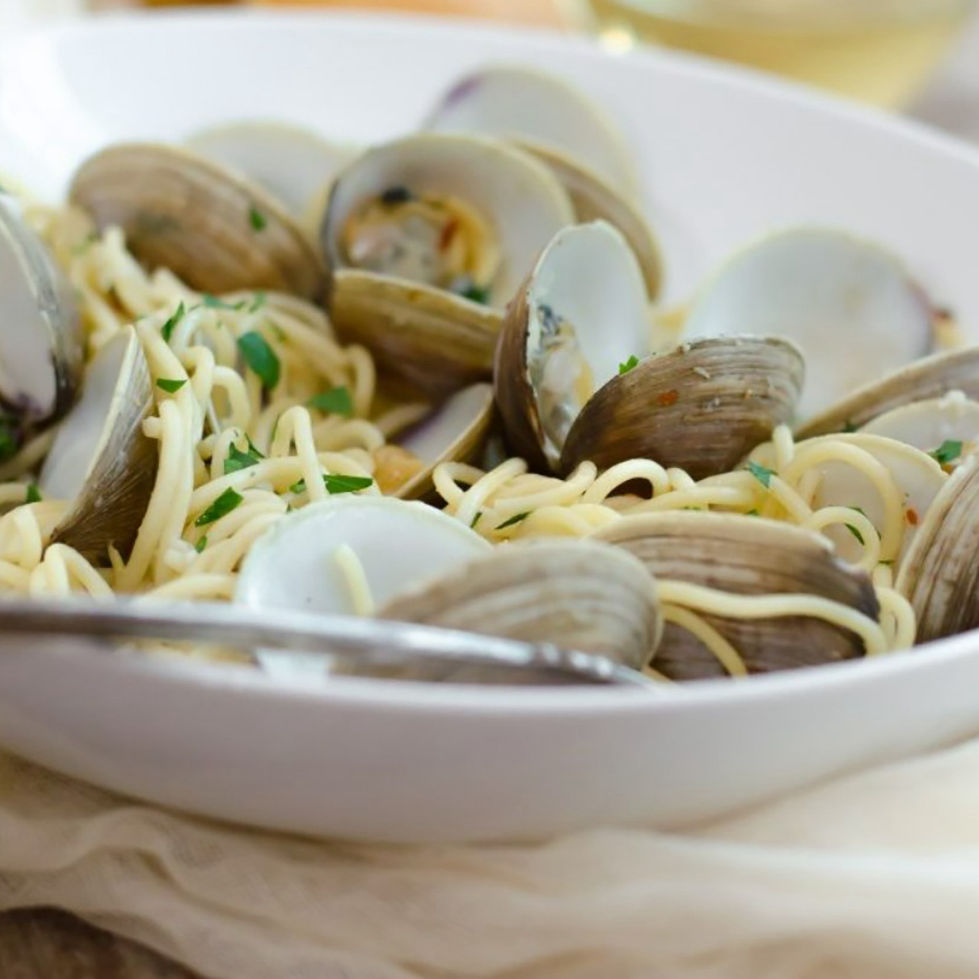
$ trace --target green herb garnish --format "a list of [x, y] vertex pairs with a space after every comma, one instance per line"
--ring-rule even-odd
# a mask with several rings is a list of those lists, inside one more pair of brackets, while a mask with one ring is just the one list
[[201, 553], [207, 545], [207, 535], [202, 535], [197, 541], [195, 545], [195, 550], [197, 553]]
[[202, 297], [202, 302], [203, 306], [213, 309], [220, 309], [238, 311], [243, 310], [248, 303], [246, 299], [233, 304], [227, 302], [209, 293], [205, 293]]
[[520, 513], [510, 518], [497, 526], [495, 529], [499, 530], [504, 529], [517, 524], [523, 521], [530, 515], [530, 511]]
[[625, 374], [632, 370], [639, 364], [639, 358], [635, 355], [631, 355], [626, 361], [619, 364], [618, 371], [620, 375]]
[[749, 472], [765, 487], [769, 489], [771, 479], [777, 472], [755, 462], [749, 460], [748, 467]]
[[263, 291], [257, 291], [254, 295], [253, 303], [248, 308], [248, 312], [253, 313], [258, 311], [263, 308], [266, 302], [266, 293]]
[[324, 483], [329, 494], [338, 494], [358, 491], [373, 485], [373, 478], [338, 474], [329, 474], [324, 476]]
[[929, 454], [941, 465], [945, 465], [959, 458], [962, 453], [963, 443], [959, 440], [944, 440], [940, 447]]
[[858, 541], [861, 545], [865, 545], [865, 541], [859, 530], [853, 525], [848, 523], [844, 525], [848, 530]]
[[248, 450], [243, 452], [232, 442], [229, 453], [224, 462], [224, 474], [227, 475], [255, 465], [265, 457], [259, 452], [248, 438]]
[[853, 424], [850, 420], [845, 420], [843, 427], [843, 433], [853, 433], [857, 431], [857, 426]]
[[414, 194], [406, 187], [402, 185], [396, 185], [388, 188], [383, 191], [380, 198], [382, 203], [389, 206], [405, 203], [414, 199]]
[[42, 500], [42, 496], [36, 483], [31, 483], [27, 486], [25, 502], [29, 504], [39, 502]]
[[305, 478], [301, 478], [288, 487], [289, 491], [294, 494], [305, 492], [306, 488]]
[[745, 516], [751, 516], [756, 517], [760, 515], [758, 508], [753, 508], [745, 513]]
[[164, 324], [161, 330], [161, 335], [165, 342], [169, 343], [174, 329], [185, 315], [186, 309], [182, 300], [176, 310]]
[[487, 305], [489, 300], [489, 288], [473, 283], [459, 292], [459, 295], [478, 304]]
[[186, 383], [188, 379], [168, 379], [162, 378], [156, 380], [156, 386], [168, 393], [174, 393], [182, 388]]
[[17, 453], [19, 446], [19, 436], [16, 424], [12, 419], [4, 418], [0, 417], [0, 461], [6, 460], [12, 457]]
[[215, 522], [235, 509], [243, 502], [244, 497], [231, 488], [227, 488], [195, 521], [195, 526], [203, 526]]
[[352, 417], [354, 410], [351, 394], [346, 386], [340, 386], [320, 393], [309, 399], [307, 405], [315, 408], [326, 413], [341, 415], [345, 417]]
[[277, 385], [280, 375], [280, 363], [277, 356], [263, 336], [259, 332], [251, 331], [238, 338], [237, 345], [242, 354], [247, 365], [261, 380], [265, 389], [272, 389]]
[[267, 217], [253, 205], [249, 210], [249, 222], [253, 230], [257, 232], [263, 231], [267, 226]]
[[470, 528], [473, 529], [476, 527], [483, 515], [482, 511], [477, 511], [470, 524]]

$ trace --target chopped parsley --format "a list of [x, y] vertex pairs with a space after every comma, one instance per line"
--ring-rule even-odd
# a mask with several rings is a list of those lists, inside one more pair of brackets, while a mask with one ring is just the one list
[[[367, 488], [373, 484], [373, 479], [369, 477], [362, 477], [340, 474], [324, 474], [322, 478], [328, 493], [335, 494], [354, 492]], [[290, 492], [298, 494], [306, 491], [306, 484], [305, 479], [300, 479], [289, 487]]]
[[755, 462], [749, 461], [747, 469], [765, 488], [770, 488], [771, 479], [777, 472]]
[[470, 524], [470, 528], [473, 529], [476, 527], [483, 515], [482, 511], [477, 511]]
[[530, 511], [517, 514], [497, 526], [496, 529], [499, 530], [513, 526], [523, 521], [530, 515]]
[[248, 450], [243, 452], [232, 442], [229, 453], [224, 462], [224, 474], [227, 475], [255, 465], [265, 457], [253, 444], [248, 438]]
[[19, 446], [19, 440], [17, 427], [13, 419], [0, 417], [0, 461], [7, 460], [16, 454]]
[[267, 227], [268, 221], [264, 214], [253, 205], [249, 208], [249, 222], [252, 229], [257, 232], [261, 232]]
[[745, 516], [749, 516], [756, 517], [760, 515], [758, 508], [753, 508], [745, 513]]
[[327, 413], [341, 415], [345, 417], [353, 417], [354, 407], [349, 389], [343, 385], [323, 392], [309, 399], [307, 405]]
[[941, 465], [945, 465], [959, 458], [962, 453], [963, 443], [959, 440], [944, 440], [940, 447], [929, 454]]
[[161, 330], [161, 335], [165, 342], [169, 343], [174, 329], [184, 317], [186, 311], [185, 304], [181, 301], [176, 310], [164, 324]]
[[243, 502], [244, 497], [233, 489], [229, 487], [208, 506], [195, 521], [195, 526], [203, 526], [214, 522], [231, 512]]
[[483, 305], [487, 305], [489, 300], [489, 291], [487, 287], [473, 283], [459, 293], [461, 296], [476, 303]]
[[280, 363], [277, 356], [263, 336], [259, 332], [251, 331], [238, 338], [237, 344], [247, 365], [261, 380], [265, 389], [272, 389], [277, 385], [280, 375]]
[[248, 308], [248, 312], [253, 313], [258, 311], [263, 308], [266, 302], [266, 293], [263, 291], [257, 291], [254, 296], [253, 302]]
[[188, 379], [169, 379], [161, 378], [156, 380], [156, 386], [168, 393], [174, 393], [182, 388], [186, 383]]
[[372, 477], [362, 477], [338, 474], [329, 474], [324, 476], [324, 481], [327, 491], [331, 494], [338, 494], [359, 491], [372, 485], [373, 481]]
[[852, 423], [849, 419], [844, 422], [843, 429], [843, 433], [853, 433], [857, 431], [857, 426]]
[[247, 304], [247, 300], [242, 300], [233, 304], [227, 302], [209, 293], [205, 293], [202, 297], [202, 302], [203, 306], [213, 309], [220, 309], [238, 311], [244, 309]]
[[627, 373], [633, 369], [639, 364], [639, 360], [636, 355], [632, 355], [625, 361], [620, 363], [618, 369], [619, 374], [622, 375]]
[[36, 483], [31, 483], [27, 486], [25, 502], [28, 503], [34, 503], [42, 501], [42, 496]]
[[853, 525], [848, 523], [844, 525], [850, 533], [854, 536], [861, 545], [865, 545], [865, 541], [859, 530]]
[[207, 535], [202, 535], [197, 541], [195, 545], [195, 551], [199, 553], [203, 552], [207, 545]]

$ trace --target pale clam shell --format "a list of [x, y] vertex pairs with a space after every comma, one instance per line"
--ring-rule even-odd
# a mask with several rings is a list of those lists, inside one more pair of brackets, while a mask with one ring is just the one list
[[[739, 595], [809, 594], [840, 602], [876, 620], [880, 609], [869, 577], [840, 560], [826, 538], [800, 528], [755, 517], [688, 511], [626, 516], [593, 535], [593, 539], [617, 545], [639, 558], [657, 581], [678, 580]], [[857, 635], [816, 618], [788, 617], [751, 620], [702, 615], [705, 621], [723, 635], [739, 652], [752, 673], [827, 663], [860, 656], [865, 652]], [[694, 679], [725, 675], [720, 663], [692, 634], [668, 622], [652, 666], [672, 679]]]
[[940, 397], [954, 390], [962, 391], [969, 398], [979, 399], [979, 345], [931, 355], [898, 370], [884, 378], [863, 387], [829, 407], [823, 412], [798, 426], [796, 434], [799, 439], [860, 427], [888, 411], [911, 403]]
[[699, 340], [639, 362], [636, 367], [609, 380], [584, 406], [569, 432], [562, 451], [559, 468], [566, 473], [586, 459], [603, 469], [630, 458], [650, 458], [664, 466], [680, 467], [697, 479], [731, 470], [752, 448], [768, 439], [775, 427], [791, 419], [805, 373], [801, 355], [792, 343], [777, 338], [746, 336]]
[[860, 429], [861, 433], [878, 435], [898, 440], [930, 454], [938, 449], [947, 441], [959, 441], [963, 443], [963, 456], [972, 451], [979, 442], [979, 402], [968, 398], [960, 391], [952, 391], [943, 397], [913, 402], [890, 410], [874, 418]]
[[312, 243], [273, 197], [259, 186], [248, 183], [220, 165], [181, 148], [162, 145], [133, 143], [114, 145], [90, 157], [76, 172], [70, 190], [70, 200], [91, 214], [99, 228], [120, 226], [132, 253], [149, 269], [168, 268], [194, 289], [215, 294], [257, 288], [291, 293], [315, 302], [324, 298], [327, 290], [326, 270]]
[[895, 586], [911, 603], [918, 621], [917, 637], [919, 642], [926, 642], [979, 627], [979, 458], [974, 454], [964, 461], [950, 477], [927, 511], [916, 536], [906, 554]]
[[39, 475], [39, 486], [43, 496], [73, 501], [52, 534], [52, 541], [65, 543], [92, 561], [104, 561], [110, 544], [127, 558], [144, 516], [156, 478], [158, 454], [157, 443], [144, 434], [141, 425], [153, 406], [151, 379], [144, 353], [133, 328], [127, 326], [101, 348], [88, 366], [80, 399], [62, 423]]
[[640, 562], [623, 551], [591, 541], [539, 540], [498, 547], [492, 554], [472, 562], [452, 574], [394, 597], [378, 612], [381, 617], [527, 641], [552, 643], [558, 647], [601, 655], [638, 670], [645, 665], [657, 646], [662, 628], [654, 581]]

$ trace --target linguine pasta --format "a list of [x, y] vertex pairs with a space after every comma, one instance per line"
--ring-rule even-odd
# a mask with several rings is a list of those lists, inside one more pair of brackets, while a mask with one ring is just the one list
[[[425, 414], [426, 404], [384, 403], [378, 391], [373, 360], [365, 348], [338, 343], [322, 310], [290, 296], [249, 292], [213, 297], [195, 293], [165, 269], [148, 275], [130, 253], [118, 228], [97, 235], [85, 215], [73, 209], [28, 211], [80, 297], [89, 358], [119, 331], [133, 323], [154, 380], [155, 404], [143, 432], [157, 443], [159, 464], [155, 485], [132, 551], [126, 559], [112, 549], [98, 565], [50, 537], [68, 503], [38, 498], [26, 481], [50, 445], [51, 433], [38, 436], [0, 469], [0, 505], [8, 509], [0, 518], [0, 589], [28, 595], [65, 595], [80, 591], [98, 599], [125, 592], [165, 599], [230, 599], [238, 567], [254, 542], [288, 512], [328, 496], [331, 476], [366, 494], [394, 489], [413, 462], [391, 445], [399, 432]], [[531, 473], [523, 459], [509, 458], [488, 470], [457, 462], [442, 463], [434, 471], [434, 487], [447, 513], [495, 544], [542, 536], [583, 537], [631, 516], [660, 511], [709, 510], [775, 519], [824, 533], [846, 528], [860, 544], [856, 565], [870, 572], [882, 612], [879, 623], [845, 605], [810, 595], [740, 596], [679, 581], [659, 581], [664, 620], [692, 633], [733, 677], [748, 672], [739, 651], [703, 617], [711, 614], [743, 619], [798, 616], [816, 618], [855, 632], [870, 655], [907, 647], [915, 641], [915, 619], [909, 603], [893, 588], [892, 562], [901, 551], [907, 529], [903, 492], [886, 466], [844, 436], [827, 436], [796, 443], [785, 425], [752, 454], [749, 468], [695, 481], [685, 471], [634, 458], [603, 471], [584, 461], [565, 479]], [[868, 480], [879, 497], [884, 517], [879, 527], [860, 510], [814, 503], [827, 461], [851, 467]], [[263, 338], [277, 362], [275, 384], [241, 363], [241, 340], [254, 333]], [[363, 613], [373, 604], [354, 554], [336, 554]], [[222, 513], [222, 500], [238, 501]]]

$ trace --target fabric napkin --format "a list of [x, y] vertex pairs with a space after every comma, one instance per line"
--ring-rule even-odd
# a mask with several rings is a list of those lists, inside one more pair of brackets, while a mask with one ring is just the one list
[[685, 833], [604, 829], [537, 844], [402, 847], [318, 842], [226, 826], [136, 803], [0, 754], [0, 909], [54, 905], [146, 945], [214, 979], [386, 979], [474, 977], [501, 979], [823, 979], [975, 978], [979, 969], [979, 740], [860, 774]]

